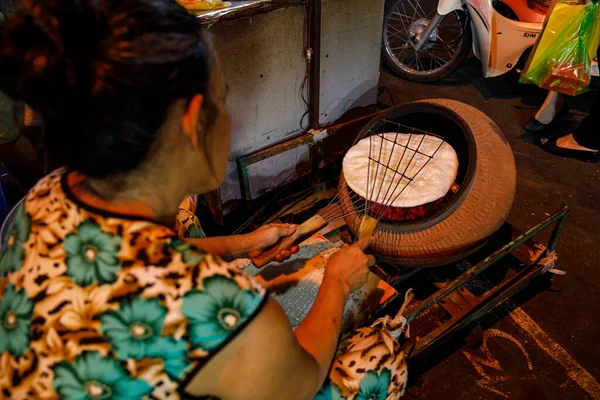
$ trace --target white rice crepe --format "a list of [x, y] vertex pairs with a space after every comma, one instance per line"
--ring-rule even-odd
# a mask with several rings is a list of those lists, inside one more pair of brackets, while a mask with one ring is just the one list
[[[439, 147], [442, 140], [432, 135], [392, 133], [384, 133], [385, 140], [378, 135], [374, 135], [361, 140], [347, 152], [342, 163], [345, 180], [351, 189], [364, 198], [377, 203], [403, 208], [415, 207], [435, 201], [445, 196], [456, 180], [459, 162], [455, 151], [447, 142]], [[389, 168], [376, 164], [375, 159]], [[427, 162], [430, 158], [425, 155], [434, 156]]]

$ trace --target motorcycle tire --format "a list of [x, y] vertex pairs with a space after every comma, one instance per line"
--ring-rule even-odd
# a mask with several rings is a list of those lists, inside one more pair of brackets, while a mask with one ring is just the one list
[[423, 72], [418, 72], [402, 64], [402, 62], [396, 58], [390, 49], [390, 46], [386, 45], [386, 37], [389, 27], [391, 17], [402, 2], [408, 1], [406, 0], [399, 0], [385, 10], [382, 43], [382, 52], [385, 63], [401, 78], [410, 81], [424, 83], [434, 82], [442, 79], [446, 77], [456, 69], [467, 57], [471, 51], [472, 43], [472, 34], [469, 21], [469, 16], [467, 12], [459, 12], [459, 17], [465, 27], [459, 46], [452, 59], [440, 67], [431, 71]]

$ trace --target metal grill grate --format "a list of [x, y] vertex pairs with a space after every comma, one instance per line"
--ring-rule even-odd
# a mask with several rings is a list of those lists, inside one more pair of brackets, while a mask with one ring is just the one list
[[[371, 128], [359, 139], [369, 138], [369, 161], [367, 167], [366, 199], [350, 189], [342, 194], [342, 188], [326, 208], [322, 210], [321, 215], [330, 222], [361, 212], [379, 221], [419, 175], [436, 155], [445, 142], [442, 136], [379, 117], [374, 119], [372, 126], [379, 126], [378, 133]], [[330, 206], [337, 200], [345, 206], [336, 208]], [[403, 144], [404, 135], [408, 135], [408, 140]], [[395, 134], [393, 140], [386, 135]], [[383, 151], [386, 146], [390, 148]], [[435, 142], [433, 146], [428, 145]], [[427, 151], [428, 146], [432, 148]]]

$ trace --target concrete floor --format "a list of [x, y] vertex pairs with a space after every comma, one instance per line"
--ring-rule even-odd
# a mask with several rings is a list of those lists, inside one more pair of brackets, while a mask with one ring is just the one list
[[[597, 344], [600, 337], [600, 318], [598, 312], [600, 273], [600, 163], [590, 164], [549, 155], [535, 145], [521, 127], [533, 115], [545, 96], [545, 92], [529, 85], [517, 85], [515, 74], [488, 80], [482, 79], [478, 60], [468, 59], [452, 77], [444, 81], [427, 85], [404, 81], [398, 78], [386, 67], [382, 67], [381, 84], [387, 86], [397, 104], [426, 98], [450, 98], [473, 105], [485, 113], [500, 126], [513, 148], [518, 172], [517, 192], [509, 222], [522, 231], [537, 223], [565, 203], [573, 207], [559, 246], [559, 268], [567, 271], [567, 275], [554, 277], [552, 288], [525, 293], [511, 304], [515, 311], [491, 325], [485, 334], [485, 347], [474, 350], [457, 345], [450, 348], [448, 357], [443, 357], [413, 385], [405, 398], [448, 398], [467, 399], [600, 398], [600, 348]], [[558, 136], [572, 131], [591, 105], [593, 94], [571, 99], [571, 114], [555, 126], [554, 131]], [[380, 101], [390, 103], [389, 95], [381, 94]]]

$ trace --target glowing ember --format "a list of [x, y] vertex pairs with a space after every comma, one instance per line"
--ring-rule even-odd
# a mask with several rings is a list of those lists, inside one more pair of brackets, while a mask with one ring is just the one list
[[[432, 202], [422, 205], [407, 208], [389, 207], [383, 215], [383, 218], [395, 221], [412, 221], [421, 219], [431, 214], [446, 203], [451, 194], [457, 193], [460, 187], [455, 183], [444, 197]], [[379, 215], [387, 207], [381, 206], [372, 206], [372, 214]]]

